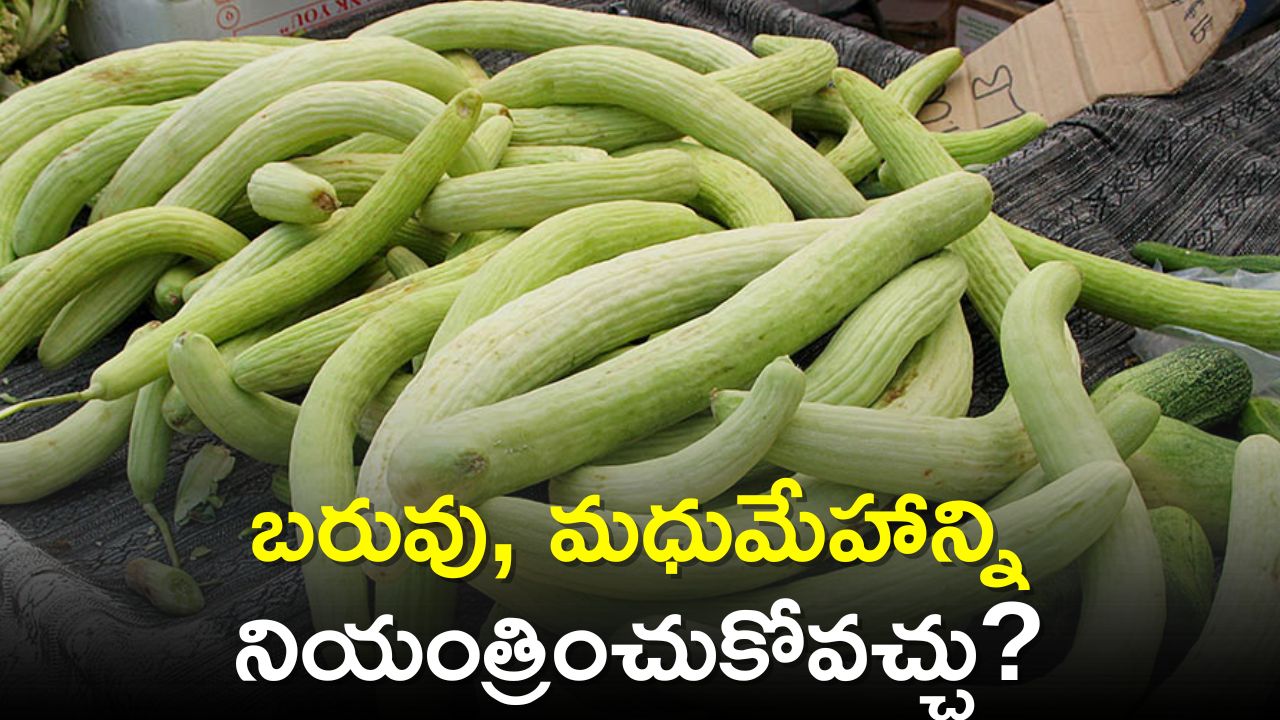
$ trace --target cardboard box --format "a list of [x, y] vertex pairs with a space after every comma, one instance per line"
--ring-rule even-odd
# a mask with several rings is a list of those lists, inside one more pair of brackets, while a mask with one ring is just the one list
[[1030, 111], [1041, 112], [1051, 123], [1063, 119], [1107, 96], [1168, 94], [1180, 88], [1215, 52], [1244, 8], [1244, 0], [1059, 0], [1025, 15], [970, 55], [939, 98], [922, 109], [920, 119], [933, 131], [990, 127]]

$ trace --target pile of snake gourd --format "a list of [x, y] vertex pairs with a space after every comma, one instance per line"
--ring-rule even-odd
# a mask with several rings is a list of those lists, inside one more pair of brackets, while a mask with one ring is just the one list
[[[1099, 676], [1146, 688], [1164, 635], [1166, 582], [1153, 524], [1124, 458], [1138, 450], [1162, 414], [1158, 403], [1128, 392], [1097, 408], [1085, 389], [1064, 315], [1076, 304], [1141, 327], [1183, 325], [1266, 349], [1280, 349], [1280, 295], [1197, 284], [1073, 250], [995, 217], [988, 182], [964, 168], [998, 161], [1045, 129], [1034, 113], [980, 131], [931, 134], [914, 115], [962, 63], [956, 50], [928, 55], [882, 88], [845, 68], [825, 41], [760, 35], [750, 50], [703, 31], [632, 18], [512, 2], [454, 2], [407, 10], [334, 42], [284, 38], [169, 43], [107, 55], [0, 102], [0, 369], [33, 346], [45, 367], [63, 367], [148, 307], [155, 316], [76, 393], [13, 404], [3, 414], [64, 401], [84, 404], [52, 429], [0, 445], [0, 503], [34, 502], [78, 481], [127, 443], [129, 482], [152, 518], [175, 433], [210, 432], [246, 456], [288, 468], [291, 507], [320, 523], [321, 509], [368, 496], [377, 510], [429, 505], [445, 493], [479, 510], [495, 542], [512, 543], [519, 560], [513, 581], [470, 580], [503, 607], [553, 627], [607, 626], [669, 608], [707, 620], [792, 596], [816, 623], [857, 610], [866, 629], [935, 611], [964, 616], [997, 601], [971, 567], [898, 557], [873, 566], [690, 565], [674, 580], [656, 563], [570, 568], [551, 557], [548, 504], [509, 494], [545, 482], [552, 503], [571, 505], [599, 493], [604, 508], [637, 514], [690, 497], [707, 505], [793, 474], [815, 507], [849, 505], [860, 492], [986, 502], [1002, 547], [1016, 551], [1033, 586], [1067, 586], [1082, 599], [1070, 653], [1044, 683]], [[1238, 444], [1223, 577], [1204, 631], [1177, 670], [1181, 679], [1222, 673], [1224, 653], [1254, 671], [1276, 646], [1276, 602], [1253, 614], [1228, 610], [1275, 592], [1277, 486], [1280, 446], [1261, 436]], [[448, 623], [454, 587], [420, 566], [341, 566], [318, 556], [303, 566], [315, 626], [327, 629], [392, 611], [401, 627], [424, 632]], [[968, 418], [974, 361], [961, 303], [963, 296], [1001, 345], [1010, 394], [990, 414]], [[530, 54], [490, 78], [467, 51], [489, 47]], [[757, 526], [748, 510], [723, 510], [736, 531]], [[826, 343], [802, 371], [787, 356]]]

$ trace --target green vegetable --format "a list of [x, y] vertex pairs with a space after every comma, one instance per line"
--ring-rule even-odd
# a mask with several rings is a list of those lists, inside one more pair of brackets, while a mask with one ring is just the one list
[[[836, 88], [887, 162], [893, 163], [902, 182], [909, 187], [928, 179], [959, 170], [959, 166], [923, 126], [903, 107], [868, 79], [848, 70], [839, 69], [833, 75]], [[1008, 240], [990, 218], [986, 220], [949, 248], [964, 259], [969, 271], [968, 296], [989, 330], [995, 335], [999, 335], [1004, 307], [1013, 289], [1027, 273], [1026, 267]]]
[[630, 47], [656, 54], [700, 72], [707, 72], [751, 61], [755, 58], [748, 50], [715, 34], [683, 26], [612, 14], [583, 12], [571, 9], [530, 3], [500, 2], [454, 2], [449, 4], [430, 5], [399, 13], [374, 23], [354, 34], [358, 37], [377, 36], [399, 37], [437, 51], [476, 48], [496, 48], [529, 53], [538, 53], [560, 47], [591, 44]]
[[806, 370], [808, 380], [806, 400], [834, 405], [869, 406], [880, 396], [914, 346], [935, 329], [964, 292], [968, 275], [963, 260], [949, 252], [944, 252], [934, 257], [925, 259], [905, 270], [874, 293], [845, 320], [821, 353]]
[[180, 617], [193, 615], [204, 609], [205, 603], [199, 584], [189, 575], [178, 568], [146, 558], [136, 558], [127, 563], [125, 578], [128, 587], [143, 596], [157, 609], [169, 615]]
[[[914, 117], [930, 96], [946, 84], [947, 80], [962, 64], [963, 56], [957, 48], [948, 48], [931, 54], [910, 67], [886, 86], [884, 90], [885, 98], [901, 107], [904, 115]], [[851, 182], [858, 182], [874, 171], [880, 163], [882, 151], [880, 147], [857, 120], [853, 120], [841, 140], [826, 156]]]
[[1231, 474], [1238, 443], [1205, 432], [1180, 421], [1164, 417], [1158, 423], [1148, 439], [1127, 461], [1149, 507], [1172, 505], [1184, 509], [1200, 523], [1216, 551], [1221, 551], [1226, 542], [1231, 499]]
[[[1002, 358], [1012, 395], [1046, 476], [1052, 480], [1045, 491], [1076, 469], [1100, 463], [1119, 465], [1120, 457], [1081, 382], [1075, 349], [1063, 322], [1080, 291], [1081, 275], [1067, 263], [1050, 263], [1033, 270], [1013, 291], [1004, 313], [1000, 337]], [[1072, 649], [1052, 676], [1123, 683], [1128, 692], [1140, 692], [1148, 682], [1163, 635], [1165, 616], [1164, 580], [1157, 543], [1138, 487], [1132, 480], [1119, 517], [1082, 557], [1079, 566], [1083, 596], [1080, 619]]]
[[1086, 308], [1137, 327], [1150, 328], [1165, 325], [1188, 327], [1247, 344], [1262, 350], [1280, 350], [1280, 294], [1271, 291], [1224, 287], [1187, 280], [1073, 249], [1002, 220], [997, 222], [1026, 262], [1032, 266], [1053, 261], [1066, 261], [1076, 266], [1085, 279], [1080, 304]]
[[672, 150], [657, 150], [625, 158], [591, 163], [571, 162], [553, 163], [501, 169], [445, 180], [428, 197], [417, 216], [426, 228], [442, 232], [461, 232], [512, 227], [530, 227], [567, 209], [613, 200], [644, 200], [678, 202], [690, 201], [699, 191], [699, 169], [687, 154]]
[[[510, 110], [515, 126], [512, 139], [514, 143], [534, 145], [582, 145], [613, 151], [640, 144], [680, 139], [681, 133], [662, 120], [638, 111], [603, 102], [598, 105], [548, 105]], [[777, 112], [806, 97], [826, 83], [836, 63], [835, 51], [829, 43], [806, 39], [798, 41], [784, 52], [706, 75], [705, 79], [714, 81], [747, 102], [767, 112]]]
[[167, 270], [156, 283], [153, 293], [152, 306], [158, 313], [158, 319], [167, 319], [173, 316], [181, 307], [183, 303], [183, 288], [196, 277], [204, 266], [192, 261], [173, 266]]
[[1280, 401], [1267, 397], [1254, 397], [1247, 401], [1240, 415], [1238, 428], [1240, 437], [1247, 437], [1253, 435], [1269, 435], [1280, 440]]
[[213, 150], [226, 140], [237, 128], [277, 100], [316, 83], [346, 80], [383, 80], [402, 83], [446, 100], [470, 85], [453, 65], [434, 53], [391, 38], [310, 43], [281, 50], [226, 75], [200, 93], [153, 131], [118, 171], [102, 193], [92, 215], [96, 219], [157, 202]]
[[[707, 407], [711, 390], [746, 383], [774, 358], [797, 350], [822, 334], [881, 285], [918, 258], [936, 252], [980, 220], [990, 203], [990, 188], [980, 176], [957, 174], [887, 200], [858, 218], [844, 220], [705, 315], [608, 362], [520, 396], [433, 422], [416, 412], [418, 382], [413, 383], [383, 426], [397, 428], [398, 437], [376, 436], [362, 470], [362, 491], [385, 483], [399, 501], [416, 503], [444, 492], [456, 493], [460, 502], [493, 497], [565, 471]], [[413, 424], [392, 421], [402, 410], [417, 418]], [[420, 377], [431, 377], [425, 365]], [[512, 444], [513, 433], [523, 438]]]
[[172, 384], [168, 377], [155, 381], [138, 392], [130, 427], [126, 470], [132, 492], [161, 535], [172, 564], [179, 568], [181, 563], [167, 522], [156, 508], [155, 499], [157, 492], [166, 479], [172, 434], [161, 412], [161, 405]]
[[[994, 126], [977, 130], [940, 133], [935, 136], [939, 143], [958, 164], [965, 167], [994, 164], [1015, 152], [1040, 135], [1048, 126], [1044, 118], [1033, 111]], [[895, 191], [900, 190], [902, 186], [892, 165], [886, 162], [879, 169], [878, 178], [881, 184]]]
[[956, 302], [947, 313], [938, 328], [918, 343], [903, 361], [893, 379], [872, 407], [892, 409], [922, 416], [961, 417], [968, 412], [972, 394], [973, 362], [972, 344], [962, 307]]
[[1150, 519], [1160, 548], [1166, 584], [1167, 618], [1163, 654], [1178, 657], [1183, 656], [1204, 628], [1214, 596], [1215, 567], [1213, 553], [1206, 535], [1194, 518], [1179, 508], [1167, 506], [1150, 510]]
[[41, 253], [40, 260], [33, 263], [0, 289], [0, 325], [7, 329], [0, 343], [0, 368], [7, 366], [17, 352], [40, 333], [64, 305], [91, 283], [132, 259], [163, 252], [177, 252], [210, 262], [228, 259], [248, 242], [244, 237], [224, 223], [200, 213], [178, 208], [144, 208], [89, 226], [61, 243]]
[[252, 43], [185, 41], [159, 44], [116, 53], [88, 62], [50, 79], [26, 88], [0, 104], [0, 126], [6, 129], [0, 141], [0, 163], [32, 138], [57, 123], [72, 116], [108, 106], [150, 104], [196, 93], [240, 67], [278, 52], [282, 48]]
[[590, 494], [599, 494], [606, 509], [628, 512], [647, 512], [652, 504], [671, 508], [688, 497], [705, 503], [728, 490], [762, 459], [792, 417], [804, 394], [805, 375], [786, 358], [780, 358], [767, 366], [756, 380], [749, 394], [733, 416], [687, 447], [664, 457], [623, 465], [585, 465], [553, 480], [550, 487], [552, 503], [573, 506]]
[[246, 351], [232, 363], [232, 373], [237, 384], [246, 390], [267, 392], [291, 389], [305, 385], [339, 346], [372, 315], [423, 289], [448, 287], [453, 299], [462, 288], [456, 281], [470, 276], [517, 235], [513, 234], [491, 240], [462, 255], [373, 291], [365, 293], [295, 324], [262, 341]]
[[119, 167], [137, 147], [157, 126], [180, 108], [186, 99], [178, 99], [151, 106], [139, 107], [95, 131], [79, 142], [63, 151], [42, 170], [21, 202], [21, 207], [14, 222], [13, 249], [19, 255], [28, 255], [50, 247], [67, 235], [78, 214], [106, 185]]
[[554, 162], [586, 162], [604, 160], [609, 158], [608, 152], [597, 148], [573, 145], [519, 145], [508, 147], [502, 157], [498, 167], [513, 167]]
[[1275, 520], [1280, 504], [1280, 443], [1267, 436], [1252, 436], [1241, 443], [1235, 458], [1228, 542], [1221, 575], [1205, 627], [1184, 661], [1160, 689], [1156, 698], [1171, 707], [1185, 707], [1184, 700], [1190, 697], [1229, 697], [1233, 707], [1262, 708], [1275, 683], [1274, 669], [1280, 662], [1280, 580], [1275, 569], [1280, 565], [1280, 525]]
[[418, 272], [426, 270], [429, 266], [427, 262], [408, 249], [401, 246], [396, 246], [388, 250], [386, 257], [389, 272], [397, 279], [402, 279]]
[[0, 164], [0, 267], [14, 259], [15, 223], [25, 196], [42, 171], [61, 153], [102, 127], [131, 112], [128, 107], [106, 107], [80, 114], [59, 122], [32, 139]]
[[0, 69], [4, 69], [17, 60], [28, 56], [57, 33], [64, 23], [69, 0], [6, 0], [0, 3]]
[[248, 196], [255, 212], [263, 218], [283, 223], [316, 224], [326, 221], [339, 206], [337, 192], [329, 182], [323, 178], [308, 173], [289, 163], [274, 162], [264, 165], [254, 172], [248, 184]]
[[638, 249], [716, 230], [716, 226], [688, 209], [674, 204], [633, 201], [616, 201], [594, 204], [563, 212], [541, 222], [499, 251], [468, 280], [431, 342], [429, 357], [444, 347], [465, 329], [519, 297], [574, 271]]
[[718, 83], [671, 62], [634, 50], [600, 46], [581, 46], [548, 51], [511, 66], [488, 81], [481, 89], [487, 99], [514, 107], [533, 107], [557, 103], [581, 104], [602, 103], [617, 105], [654, 117], [708, 146], [747, 164], [769, 180], [801, 217], [844, 217], [862, 210], [866, 204], [839, 171], [801, 140], [767, 114]]
[[1159, 403], [1164, 415], [1199, 427], [1209, 427], [1238, 416], [1252, 392], [1253, 380], [1249, 367], [1238, 354], [1221, 346], [1206, 344], [1195, 344], [1185, 346], [1136, 366], [1124, 370], [1100, 383], [1092, 392], [1095, 403], [1101, 408], [1121, 392], [1135, 392]]
[[[135, 404], [135, 396], [131, 394], [111, 401], [91, 401], [53, 427], [23, 439], [0, 442], [0, 465], [6, 469], [0, 480], [0, 504], [17, 504], [35, 501], [73, 484], [89, 472], [103, 464], [124, 444], [129, 435], [131, 420]], [[152, 323], [132, 335], [132, 339], [157, 327], [159, 323]]]
[[[1098, 416], [1121, 458], [1130, 458], [1153, 432], [1161, 416], [1159, 404], [1136, 393], [1124, 392], [1098, 411]], [[983, 503], [985, 508], [992, 510], [1038, 491], [1051, 481], [1042, 466], [1037, 465], [1024, 473], [998, 493]]]
[[1179, 247], [1165, 243], [1148, 241], [1135, 244], [1131, 251], [1133, 257], [1152, 267], [1158, 262], [1164, 271], [1176, 271], [1194, 268], [1207, 268], [1224, 274], [1239, 270], [1256, 273], [1280, 272], [1280, 256], [1268, 255], [1249, 255], [1225, 256]]
[[216, 341], [227, 339], [308, 301], [363, 265], [407, 219], [429, 192], [478, 122], [479, 95], [468, 89], [460, 93], [439, 116], [422, 131], [393, 167], [332, 231], [268, 269], [188, 303], [179, 315], [100, 366], [91, 377], [89, 389], [77, 395], [83, 399], [118, 396], [149, 382], [164, 372], [169, 343], [184, 331], [201, 332]]

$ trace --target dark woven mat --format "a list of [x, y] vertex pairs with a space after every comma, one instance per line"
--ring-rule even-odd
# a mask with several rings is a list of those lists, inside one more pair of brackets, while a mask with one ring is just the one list
[[[115, 701], [127, 707], [161, 688], [182, 688], [190, 703], [216, 701], [231, 676], [240, 643], [235, 629], [245, 620], [269, 616], [301, 630], [309, 624], [299, 572], [254, 562], [241, 535], [257, 511], [282, 508], [267, 491], [272, 469], [242, 457], [220, 493], [227, 501], [213, 524], [180, 528], [176, 539], [185, 556], [200, 546], [211, 552], [187, 565], [197, 580], [216, 583], [205, 589], [208, 608], [194, 619], [174, 620], [162, 616], [123, 586], [123, 562], [140, 554], [162, 559], [163, 551], [130, 494], [122, 454], [74, 487], [33, 505], [0, 508], [0, 690], [49, 688], [59, 696]], [[1223, 63], [1211, 63], [1175, 98], [1107, 100], [1052, 128], [1041, 140], [985, 172], [997, 189], [997, 209], [1007, 218], [1087, 251], [1124, 259], [1131, 244], [1148, 238], [1226, 253], [1280, 251], [1280, 194], [1275, 137], [1280, 136], [1280, 39], [1273, 38]], [[759, 32], [821, 37], [838, 47], [842, 63], [884, 83], [918, 56], [863, 33], [766, 0], [637, 2], [561, 3], [703, 27], [744, 43]], [[1091, 383], [1125, 363], [1130, 328], [1078, 311], [1071, 319]], [[22, 397], [48, 395], [83, 385], [90, 371], [122, 344], [117, 337], [66, 371], [47, 374], [28, 358], [3, 372], [3, 391]], [[986, 333], [975, 328], [978, 376], [974, 411], [988, 408], [1004, 387], [998, 356]], [[0, 428], [0, 440], [21, 437], [53, 423], [68, 411], [56, 408], [19, 417]], [[466, 590], [461, 623], [474, 629], [485, 611], [486, 600]], [[183, 438], [169, 470], [175, 479], [188, 454], [214, 438]], [[345, 686], [331, 694], [335, 710], [364, 698], [366, 690]], [[423, 3], [396, 1], [373, 15]], [[160, 497], [161, 508], [171, 508], [173, 482]], [[511, 58], [494, 54], [483, 59], [496, 67]], [[327, 31], [338, 36], [355, 28], [350, 22]]]

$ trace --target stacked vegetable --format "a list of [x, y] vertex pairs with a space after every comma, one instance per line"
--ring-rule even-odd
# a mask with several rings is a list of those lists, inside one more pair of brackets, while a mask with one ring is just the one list
[[[654, 564], [569, 568], [550, 559], [548, 505], [508, 494], [546, 481], [553, 501], [571, 504], [599, 492], [607, 510], [642, 511], [691, 496], [707, 503], [790, 473], [821, 506], [848, 505], [862, 491], [987, 502], [1004, 548], [1017, 551], [1033, 583], [1066, 583], [1084, 597], [1075, 645], [1054, 677], [1076, 680], [1102, 673], [1145, 687], [1165, 636], [1166, 582], [1188, 594], [1202, 551], [1170, 553], [1172, 538], [1207, 538], [1228, 560], [1207, 621], [1216, 628], [1222, 604], [1248, 606], [1278, 589], [1257, 571], [1280, 553], [1259, 507], [1275, 507], [1278, 443], [1257, 438], [1240, 445], [1194, 427], [1235, 417], [1247, 396], [1222, 400], [1240, 381], [1234, 356], [1183, 356], [1087, 395], [1063, 316], [1075, 304], [1142, 326], [1181, 324], [1269, 349], [1280, 348], [1280, 296], [1190, 283], [1065, 247], [993, 216], [989, 185], [961, 167], [998, 161], [1045, 128], [1034, 113], [984, 131], [932, 135], [913, 116], [962, 62], [955, 50], [929, 55], [882, 89], [838, 64], [825, 41], [759, 36], [752, 52], [705, 32], [632, 18], [507, 2], [460, 2], [420, 7], [374, 24], [346, 40], [271, 39], [174, 43], [113, 54], [24, 91], [0, 105], [0, 367], [34, 344], [44, 365], [61, 367], [147, 306], [162, 320], [97, 369], [84, 391], [12, 405], [0, 415], [58, 402], [84, 402], [69, 419], [36, 437], [4, 443], [0, 502], [33, 502], [73, 483], [128, 442], [130, 481], [151, 518], [172, 434], [208, 431], [250, 457], [289, 468], [288, 501], [319, 524], [322, 508], [367, 495], [379, 510], [428, 505], [446, 493], [479, 509], [496, 540], [513, 543], [521, 559], [515, 582], [472, 581], [502, 604], [553, 626], [607, 624], [668, 605], [709, 618], [787, 594], [817, 618], [842, 615], [855, 603], [865, 626], [933, 611], [971, 613], [992, 602], [971, 568], [900, 559], [818, 573], [797, 565], [694, 565], [673, 582]], [[328, 629], [393, 611], [401, 627], [428, 633], [444, 621], [453, 588], [419, 567], [357, 567], [315, 558], [303, 566], [315, 626]], [[990, 414], [968, 419], [973, 357], [960, 303], [965, 294], [1002, 345], [1011, 394]], [[464, 49], [499, 48], [533, 55], [490, 78]], [[1218, 638], [1197, 641], [1182, 671], [1193, 674], [1223, 651]], [[1191, 438], [1214, 450], [1193, 454], [1207, 469], [1190, 480], [1175, 455]], [[1156, 534], [1146, 505], [1180, 505], [1187, 515]], [[803, 372], [785, 358], [827, 338]], [[160, 607], [195, 610], [187, 583]], [[1180, 633], [1195, 635], [1205, 613], [1179, 611]], [[732, 516], [735, 528], [756, 526], [749, 513]], [[131, 582], [163, 574], [134, 567]], [[856, 187], [889, 194], [869, 203]], [[89, 224], [70, 233], [86, 206]]]

